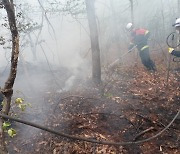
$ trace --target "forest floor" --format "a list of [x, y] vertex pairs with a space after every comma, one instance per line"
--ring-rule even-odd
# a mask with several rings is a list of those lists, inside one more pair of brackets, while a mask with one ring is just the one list
[[[43, 96], [44, 104], [48, 106], [48, 112], [44, 113], [37, 113], [33, 111], [29, 114], [35, 119], [41, 118], [40, 114], [46, 114], [46, 116], [41, 124], [57, 131], [76, 136], [114, 142], [137, 141], [151, 137], [166, 127], [176, 114], [179, 108], [180, 98], [180, 73], [173, 71], [170, 72], [169, 80], [167, 85], [166, 78], [166, 70], [164, 67], [158, 66], [158, 71], [154, 73], [144, 69], [141, 64], [132, 66], [123, 66], [119, 65], [109, 70], [103, 71], [103, 84], [99, 88], [89, 81], [79, 80], [73, 87], [71, 91], [59, 93], [55, 92], [49, 90], [49, 93]], [[14, 154], [18, 153], [23, 154], [91, 154], [89, 153], [98, 154], [136, 154], [143, 153], [147, 154], [156, 153], [171, 154], [180, 153], [180, 117], [178, 117], [172, 125], [164, 132], [159, 136], [151, 141], [140, 144], [127, 145], [123, 146], [106, 145], [90, 143], [82, 141], [77, 141], [52, 134], [41, 130], [35, 129], [29, 126], [26, 130], [23, 135], [21, 131], [25, 126], [21, 124], [14, 124], [19, 134], [15, 137], [9, 140], [9, 148], [10, 154]], [[24, 114], [24, 119], [31, 121]], [[28, 134], [29, 137], [22, 137]]]

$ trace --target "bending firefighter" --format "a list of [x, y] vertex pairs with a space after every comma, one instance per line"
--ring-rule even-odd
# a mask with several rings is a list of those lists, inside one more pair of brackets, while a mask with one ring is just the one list
[[169, 50], [169, 53], [173, 55], [173, 56], [180, 57], [180, 18], [178, 18], [173, 26], [175, 27], [177, 35], [177, 39], [176, 37], [177, 41], [177, 44], [175, 44], [176, 47], [175, 48], [171, 48], [170, 46]]
[[149, 47], [147, 43], [148, 39], [150, 34], [148, 30], [144, 29], [141, 28], [137, 29], [134, 28], [132, 23], [128, 23], [126, 27], [126, 28], [131, 34], [131, 41], [130, 45], [128, 49], [130, 50], [135, 46], [137, 46], [142, 63], [148, 70], [151, 70], [156, 71], [156, 67], [154, 63], [151, 59], [149, 53]]

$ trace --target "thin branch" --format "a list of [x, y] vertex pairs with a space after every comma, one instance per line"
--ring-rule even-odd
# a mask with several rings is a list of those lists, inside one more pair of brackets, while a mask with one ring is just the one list
[[51, 68], [49, 61], [46, 54], [42, 45], [40, 44], [41, 49], [44, 55], [47, 62], [49, 68], [51, 72], [51, 74], [54, 78], [54, 80], [58, 87], [58, 89], [59, 87], [62, 91], [63, 89], [58, 82], [56, 77], [54, 73]]
[[156, 129], [153, 127], [151, 127], [141, 132], [135, 136], [134, 141], [135, 141], [141, 136], [150, 131]]
[[40, 1], [41, 0], [38, 0], [38, 2], [44, 13], [45, 17], [45, 18], [47, 22], [50, 26], [52, 30], [56, 41], [57, 41], [56, 36], [55, 30], [54, 29], [52, 25], [47, 16], [47, 13]]

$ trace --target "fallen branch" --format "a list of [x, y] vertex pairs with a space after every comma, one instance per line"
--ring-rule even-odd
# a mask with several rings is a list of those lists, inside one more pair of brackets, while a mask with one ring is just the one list
[[125, 118], [125, 116], [124, 115], [120, 115], [112, 113], [108, 113], [98, 112], [92, 112], [88, 113], [80, 113], [77, 115], [95, 115], [95, 114], [99, 115], [97, 114], [101, 115], [105, 115], [116, 116], [121, 118]]
[[[163, 126], [165, 129], [166, 125], [165, 125], [159, 121], [153, 121], [149, 119], [149, 118], [139, 114], [134, 114], [140, 117], [150, 123], [154, 125], [155, 124], [160, 125], [158, 126]], [[168, 129], [169, 129], [169, 128], [168, 127]]]
[[156, 129], [153, 127], [151, 127], [141, 132], [135, 136], [134, 141], [135, 141], [141, 136], [150, 131]]
[[94, 99], [98, 100], [98, 98], [89, 98], [91, 97], [86, 98], [83, 96], [76, 95], [73, 95], [65, 97], [59, 100], [62, 101], [63, 101], [72, 97], [76, 97], [84, 100], [89, 99]]

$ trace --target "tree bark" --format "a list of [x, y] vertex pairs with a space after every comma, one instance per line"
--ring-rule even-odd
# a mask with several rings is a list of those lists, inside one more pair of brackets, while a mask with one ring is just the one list
[[[8, 114], [10, 109], [11, 99], [13, 92], [13, 87], [16, 76], [17, 71], [17, 67], [19, 52], [19, 38], [18, 31], [16, 26], [15, 11], [14, 7], [13, 0], [2, 0], [2, 4], [3, 4], [7, 13], [8, 18], [9, 26], [11, 33], [12, 41], [12, 45], [11, 62], [11, 66], [9, 76], [5, 83], [3, 90], [2, 88], [2, 93], [3, 93], [5, 97], [4, 101], [5, 103], [3, 107], [3, 110], [4, 114]], [[4, 135], [2, 127], [3, 121], [3, 119], [0, 119], [0, 154], [6, 154], [8, 153], [5, 145], [4, 139]]]
[[4, 139], [4, 135], [2, 127], [3, 121], [1, 117], [0, 119], [0, 154], [7, 154], [8, 153], [5, 145]]
[[100, 84], [101, 82], [101, 70], [100, 53], [99, 42], [97, 26], [95, 14], [94, 1], [95, 0], [86, 0], [86, 5], [87, 15], [90, 31], [91, 46], [92, 54], [92, 77], [93, 81], [97, 84]]
[[2, 0], [3, 4], [5, 7], [7, 13], [9, 25], [11, 33], [12, 39], [12, 45], [11, 62], [11, 66], [9, 76], [5, 83], [4, 87], [2, 91], [6, 99], [6, 102], [4, 107], [3, 108], [4, 113], [7, 114], [9, 113], [10, 107], [11, 99], [13, 92], [13, 87], [17, 72], [17, 67], [19, 52], [19, 38], [18, 31], [16, 25], [15, 13], [14, 8], [13, 0], [9, 1], [10, 0]]

